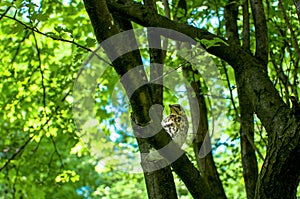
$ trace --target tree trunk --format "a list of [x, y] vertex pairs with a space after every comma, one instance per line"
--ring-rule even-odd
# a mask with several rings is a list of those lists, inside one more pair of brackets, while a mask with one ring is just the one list
[[198, 166], [202, 175], [206, 181], [213, 193], [215, 193], [216, 198], [224, 199], [226, 196], [222, 183], [219, 177], [215, 163], [213, 159], [210, 139], [208, 125], [207, 113], [207, 109], [201, 84], [199, 77], [202, 77], [197, 70], [193, 70], [191, 65], [188, 62], [183, 68], [183, 73], [185, 77], [189, 82], [192, 89], [188, 90], [189, 99], [190, 103], [193, 102], [198, 102], [198, 104], [193, 104], [189, 107], [194, 107], [199, 106], [199, 114], [198, 111], [193, 109], [191, 110], [192, 118], [196, 118], [192, 122], [194, 126], [198, 126], [198, 129], [195, 129], [196, 132], [192, 132], [196, 135], [193, 140], [193, 147]]
[[[238, 45], [231, 44], [229, 45], [221, 42], [216, 45], [206, 49], [208, 52], [221, 58], [230, 64], [238, 75], [236, 77], [253, 107], [253, 109], [261, 121], [267, 132], [269, 137], [266, 158], [258, 178], [255, 198], [295, 198], [296, 190], [300, 177], [300, 171], [298, 165], [300, 161], [300, 137], [299, 118], [295, 117], [290, 111], [289, 107], [283, 102], [264, 69], [264, 63], [251, 55]], [[127, 6], [112, 2], [108, 3], [109, 8], [112, 12], [116, 12], [120, 15], [144, 26], [161, 27], [178, 31], [191, 37], [200, 42], [204, 39], [209, 40], [213, 40], [218, 37], [206, 31], [184, 24], [177, 23], [159, 15], [152, 11], [147, 9], [142, 5], [133, 5]], [[191, 193], [194, 197], [213, 198], [198, 171], [193, 166], [184, 153], [179, 159], [172, 163], [174, 170], [185, 183]], [[136, 95], [141, 97], [131, 101], [133, 111], [133, 116], [137, 118], [141, 124], [149, 121], [148, 111], [151, 104], [146, 100], [149, 95], [149, 91], [146, 87], [144, 91]], [[155, 148], [160, 148], [166, 145], [171, 139], [164, 130], [149, 140]], [[111, 32], [110, 29], [105, 30], [99, 22], [100, 18], [96, 15], [90, 15], [98, 40], [101, 41], [101, 37], [98, 33], [99, 29]], [[128, 71], [128, 68], [115, 68], [119, 74]], [[96, 13], [100, 16], [100, 1], [93, 2], [99, 10]], [[86, 4], [94, 4], [89, 1], [85, 1]], [[124, 66], [132, 61], [127, 60]], [[179, 150], [175, 148], [171, 150]], [[165, 154], [161, 154], [166, 158]]]
[[[144, 172], [144, 175], [149, 199], [166, 199], [164, 198], [176, 199], [177, 195], [174, 181], [171, 169], [168, 165], [167, 167], [157, 170], [149, 172]], [[111, 26], [110, 21], [108, 20], [100, 20], [96, 17], [104, 17], [101, 19], [105, 19], [105, 15], [108, 11], [106, 6], [105, 1], [98, 4], [96, 2], [86, 1], [85, 3], [87, 11], [91, 18], [92, 24], [94, 25], [96, 34], [99, 41], [100, 42], [114, 35], [118, 32], [122, 32], [117, 28], [115, 26], [115, 32], [111, 33], [109, 32], [110, 28], [109, 27], [105, 32], [103, 28], [97, 32], [99, 23], [103, 27], [107, 27]], [[135, 51], [124, 56], [114, 62], [114, 66], [120, 75], [124, 74], [132, 68], [142, 64], [139, 53]], [[123, 30], [132, 29], [130, 22], [123, 19], [110, 18], [113, 22], [118, 24]], [[137, 139], [141, 153], [149, 153], [150, 146], [145, 140], [137, 138]], [[134, 104], [145, 103], [142, 99], [134, 100], [136, 99], [130, 99], [135, 101]], [[142, 115], [139, 120], [144, 120], [148, 117]], [[121, 63], [127, 63], [128, 68], [124, 70], [124, 65]], [[149, 96], [152, 94], [148, 93], [143, 94]], [[161, 91], [159, 91], [156, 86], [156, 93]], [[97, 13], [101, 13], [102, 15], [97, 16]], [[131, 60], [132, 62], [128, 64], [128, 60]], [[138, 108], [144, 105], [137, 105]], [[142, 166], [144, 161], [142, 157]], [[128, 85], [124, 85], [125, 89]], [[158, 97], [159, 99], [155, 100], [163, 99]], [[150, 96], [149, 98], [147, 99], [151, 100]], [[147, 121], [141, 121], [144, 122], [149, 122]], [[106, 52], [111, 53], [115, 52]]]

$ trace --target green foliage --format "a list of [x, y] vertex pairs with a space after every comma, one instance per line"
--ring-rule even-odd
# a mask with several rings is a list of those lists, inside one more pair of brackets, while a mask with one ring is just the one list
[[[73, 118], [72, 106], [74, 100], [72, 96], [73, 86], [83, 62], [88, 57], [89, 51], [96, 50], [96, 40], [82, 0], [52, 1], [48, 0], [36, 1], [19, 0], [11, 1], [0, 1], [0, 64], [0, 136], [0, 199], [21, 198], [55, 199], [66, 198], [147, 198], [143, 174], [132, 174], [122, 170], [124, 155], [138, 154], [138, 147], [131, 130], [129, 112], [130, 106], [124, 90], [119, 82], [119, 78], [112, 68], [108, 67], [101, 77], [94, 96], [96, 115], [103, 136], [96, 152], [101, 152], [101, 157], [110, 157], [104, 160], [97, 158], [80, 137]], [[228, 198], [245, 198], [244, 184], [242, 174], [239, 137], [238, 110], [237, 93], [234, 81], [234, 72], [214, 57], [220, 73], [218, 80], [211, 79], [204, 81], [201, 75], [193, 76], [204, 84], [202, 89], [209, 106], [210, 128], [216, 132], [212, 137], [213, 153]], [[269, 2], [267, 13], [271, 57], [268, 67], [268, 72], [280, 94], [288, 102], [289, 95], [299, 95], [299, 54], [294, 53], [295, 45], [291, 31], [287, 30], [282, 11], [275, 2]], [[225, 1], [214, 2], [208, 1], [180, 1], [171, 1], [171, 17], [177, 17], [178, 21], [204, 28], [221, 36], [225, 36], [224, 21], [223, 17]], [[165, 81], [176, 82], [164, 89], [163, 101], [165, 105], [181, 102], [190, 116], [185, 84], [181, 69], [183, 61], [174, 51], [167, 53], [166, 62]], [[264, 155], [266, 148], [266, 135], [261, 123], [255, 119], [255, 141], [257, 149]], [[289, 4], [284, 4], [285, 9], [292, 11], [286, 13], [292, 27], [299, 27], [298, 21], [294, 19], [295, 8]], [[179, 198], [191, 198], [181, 180], [175, 177]], [[220, 39], [210, 40], [203, 39], [196, 41], [207, 48], [227, 43]], [[149, 55], [144, 48], [141, 52], [145, 65], [149, 64]], [[196, 165], [192, 148], [190, 145], [186, 150]], [[251, 34], [251, 52], [255, 49], [254, 34]], [[163, 5], [158, 1], [158, 12], [164, 14]], [[197, 67], [211, 68], [212, 63], [201, 61], [206, 64]], [[294, 28], [296, 39], [299, 40], [299, 32]], [[213, 89], [221, 99], [211, 95]], [[214, 117], [219, 125], [212, 127]], [[223, 82], [223, 89], [217, 81]], [[261, 168], [262, 159], [258, 159]], [[145, 69], [149, 73], [150, 67]], [[242, 25], [239, 19], [238, 26]], [[253, 30], [253, 21], [250, 26]], [[199, 53], [198, 59], [202, 59]]]

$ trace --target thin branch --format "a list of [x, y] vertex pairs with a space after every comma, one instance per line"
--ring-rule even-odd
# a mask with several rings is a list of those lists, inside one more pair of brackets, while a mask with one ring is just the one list
[[170, 11], [169, 4], [168, 0], [163, 0], [164, 9], [165, 13], [165, 15], [169, 20], [170, 18]]
[[[176, 67], [174, 69], [170, 69], [170, 70], [166, 72], [162, 75], [154, 79], [150, 80], [150, 83], [154, 83], [159, 80], [176, 71], [184, 66], [189, 63], [189, 60], [186, 60], [186, 61], [180, 64]], [[201, 52], [198, 54], [194, 54], [196, 55], [191, 56], [191, 60], [192, 59], [201, 54], [203, 53]]]
[[[0, 172], [9, 165], [11, 161], [15, 159], [19, 154], [21, 154], [26, 147], [35, 136], [36, 135], [32, 135], [32, 136], [28, 138], [28, 139], [19, 149], [19, 150], [14, 153], [11, 158], [8, 159], [2, 167], [0, 167]], [[60, 105], [57, 105], [53, 114], [49, 116], [48, 120], [36, 131], [41, 131], [51, 120], [57, 112], [60, 107]], [[66, 97], [70, 95], [71, 90], [69, 90], [64, 96], [61, 100], [61, 102], [65, 101]]]
[[104, 61], [107, 64], [111, 66], [113, 65], [108, 61], [103, 58], [94, 51], [78, 43], [73, 40], [69, 40], [57, 37], [57, 36], [50, 35], [42, 32], [35, 27], [32, 27], [17, 19], [13, 17], [8, 16], [4, 16], [17, 22], [25, 27], [25, 29], [28, 29], [33, 31], [44, 36], [52, 39], [57, 41], [61, 41], [72, 44], [76, 45], [76, 46], [85, 50], [92, 53], [94, 55], [100, 60]]
[[[2, 19], [9, 11], [12, 7], [13, 6], [10, 6], [4, 11], [5, 12], [0, 15], [0, 20], [2, 20]], [[13, 3], [15, 0], [12, 2]]]
[[64, 163], [62, 159], [61, 154], [59, 152], [54, 139], [52, 135], [50, 135], [50, 138], [54, 148], [54, 150], [58, 157], [61, 163], [61, 166], [64, 167]]
[[19, 149], [19, 150], [12, 155], [11, 158], [8, 159], [5, 163], [0, 169], [0, 172], [9, 165], [10, 162], [15, 159], [17, 155], [21, 153], [33, 138], [35, 135], [34, 135], [30, 137], [29, 138]]
[[300, 0], [293, 0], [294, 2], [294, 4], [296, 8], [296, 12], [298, 16], [298, 20], [300, 24]]
[[226, 78], [227, 85], [229, 89], [230, 95], [230, 99], [234, 109], [236, 115], [239, 119], [239, 113], [237, 108], [235, 104], [235, 101], [233, 95], [233, 88], [232, 90], [230, 80], [226, 66], [227, 65], [223, 62], [225, 61], [221, 61], [224, 71]]
[[219, 24], [217, 31], [217, 35], [220, 35], [221, 33], [221, 22], [220, 18], [221, 18], [219, 11], [219, 6], [217, 1], [215, 0], [214, 1], [214, 2], [216, 9], [216, 13], [218, 21], [218, 26]]
[[[279, 5], [282, 11], [283, 16], [286, 24], [290, 32], [293, 43], [297, 53], [296, 56], [297, 58], [297, 62], [295, 64], [298, 62], [299, 62], [300, 56], [300, 50], [297, 37], [296, 36], [292, 26], [287, 16], [285, 8], [284, 8], [282, 0], [279, 0]], [[295, 67], [297, 67], [296, 65]]]
[[37, 51], [37, 55], [39, 64], [38, 66], [40, 71], [41, 77], [41, 81], [43, 92], [43, 99], [44, 113], [46, 116], [46, 88], [44, 82], [44, 71], [42, 67], [42, 64], [40, 51], [36, 37], [34, 30], [33, 33], [32, 31], [35, 43], [35, 46]]

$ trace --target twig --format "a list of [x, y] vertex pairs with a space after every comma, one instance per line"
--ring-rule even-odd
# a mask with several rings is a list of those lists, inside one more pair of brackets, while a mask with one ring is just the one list
[[57, 155], [61, 163], [61, 166], [64, 167], [64, 164], [61, 156], [58, 150], [54, 139], [52, 135], [50, 135], [50, 138], [52, 142], [55, 152]]
[[107, 64], [111, 66], [113, 65], [108, 61], [103, 58], [94, 51], [78, 43], [77, 43], [73, 40], [69, 40], [57, 37], [56, 37], [52, 35], [47, 34], [40, 31], [35, 27], [31, 27], [26, 24], [23, 22], [13, 17], [8, 16], [6, 15], [5, 17], [13, 20], [17, 22], [25, 27], [25, 29], [29, 29], [37, 33], [50, 38], [57, 41], [61, 41], [76, 45], [76, 46], [85, 50], [92, 53], [94, 55], [100, 60], [104, 61]]
[[40, 72], [41, 76], [41, 80], [42, 82], [41, 81], [43, 92], [43, 99], [44, 113], [46, 116], [46, 88], [44, 82], [44, 71], [42, 67], [42, 64], [40, 55], [40, 51], [37, 40], [35, 34], [34, 30], [32, 33], [33, 33], [34, 41], [35, 41], [35, 45], [37, 52], [38, 60], [39, 64], [38, 68], [39, 67]]
[[[0, 167], [0, 172], [9, 165], [10, 162], [16, 158], [16, 156], [20, 154], [30, 142], [35, 136], [34, 134], [33, 136], [29, 137], [29, 139], [20, 147], [18, 151], [13, 154], [11, 158], [8, 159], [2, 167]], [[48, 120], [42, 125], [38, 131], [42, 130], [50, 121], [53, 117], [54, 115], [60, 107], [60, 105], [57, 105], [53, 114], [49, 116]], [[66, 97], [70, 94], [70, 89], [61, 100], [62, 102], [65, 101]]]
[[4, 165], [0, 168], [0, 172], [6, 167], [7, 167], [10, 162], [15, 159], [16, 156], [24, 150], [24, 149], [32, 139], [33, 139], [34, 135], [30, 137], [29, 138], [21, 147], [20, 147], [18, 151], [13, 154], [12, 157], [7, 160]]

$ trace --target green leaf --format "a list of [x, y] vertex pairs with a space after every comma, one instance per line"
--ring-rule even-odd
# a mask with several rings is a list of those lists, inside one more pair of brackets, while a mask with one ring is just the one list
[[53, 32], [48, 32], [44, 34], [48, 35], [47, 36], [57, 39], [61, 38]]
[[229, 46], [229, 44], [223, 40], [217, 37], [215, 37], [215, 38], [211, 40], [205, 39], [196, 40], [196, 41], [205, 46], [206, 49], [211, 47], [220, 46], [222, 45], [220, 44], [226, 44], [224, 45]]
[[96, 40], [91, 38], [87, 38], [86, 41], [86, 43], [87, 47], [91, 47], [95, 46], [96, 42]]
[[12, 2], [8, 1], [1, 1], [0, 4], [0, 6], [12, 6], [13, 5]]

